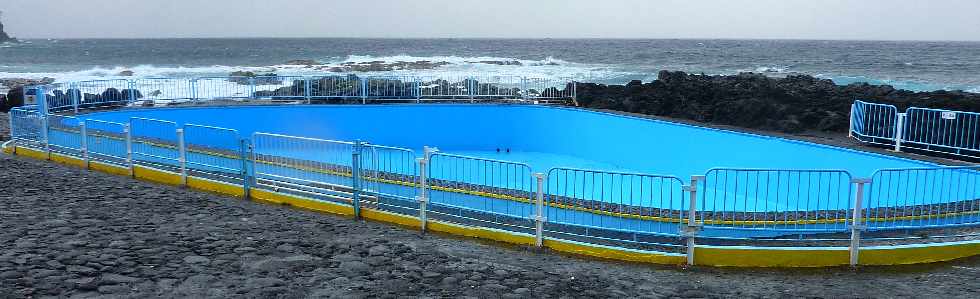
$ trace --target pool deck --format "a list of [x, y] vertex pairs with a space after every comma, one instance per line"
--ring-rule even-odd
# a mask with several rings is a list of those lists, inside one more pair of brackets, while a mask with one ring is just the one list
[[773, 131], [753, 129], [728, 125], [707, 123], [684, 119], [625, 112], [613, 110], [600, 109], [578, 108], [585, 110], [607, 113], [640, 118], [678, 123], [701, 127], [710, 128], [759, 135], [777, 137], [792, 140], [801, 141], [885, 155], [951, 166], [977, 165], [980, 161], [971, 161], [959, 159], [960, 157], [938, 157], [935, 153], [925, 154], [910, 152], [896, 152], [889, 147], [867, 144], [848, 137], [846, 133], [838, 132], [808, 131], [800, 133], [786, 133]]
[[[140, 298], [159, 297], [327, 297], [389, 296], [394, 297], [614, 297], [624, 298], [691, 297], [909, 297], [972, 298], [980, 287], [980, 258], [920, 266], [814, 269], [731, 269], [704, 267], [690, 268], [592, 260], [541, 252], [521, 246], [494, 246], [438, 234], [424, 235], [396, 226], [254, 203], [167, 185], [140, 182], [127, 178], [21, 157], [0, 155], [0, 179], [8, 182], [23, 179], [46, 179], [44, 188], [27, 188], [14, 184], [0, 184], [0, 198], [7, 196], [26, 200], [1, 200], [0, 209], [8, 228], [0, 232], [0, 242], [12, 245], [0, 257], [0, 292], [14, 298], [35, 297], [111, 296]], [[83, 253], [60, 268], [54, 257], [74, 252]], [[87, 263], [100, 265], [95, 272], [76, 272]]]

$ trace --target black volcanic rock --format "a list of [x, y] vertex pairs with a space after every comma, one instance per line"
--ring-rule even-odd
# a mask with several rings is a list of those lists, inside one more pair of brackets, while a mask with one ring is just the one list
[[[17, 40], [7, 34], [4, 30], [4, 26], [2, 22], [2, 20], [0, 20], [0, 43], [9, 42], [17, 42]], [[2, 14], [0, 14], [0, 17], [2, 17]]]
[[704, 122], [786, 132], [799, 132], [809, 130], [843, 132], [847, 130], [850, 105], [856, 99], [895, 105], [900, 111], [910, 107], [936, 108], [965, 111], [980, 111], [980, 94], [957, 91], [914, 92], [896, 89], [892, 86], [858, 83], [841, 86], [834, 84], [831, 80], [821, 79], [806, 75], [794, 75], [779, 79], [753, 73], [718, 76], [688, 74], [683, 72], [661, 71], [655, 81], [648, 83], [632, 81], [625, 85], [607, 85], [591, 83], [577, 83], [577, 98], [580, 105], [589, 108], [608, 109], [636, 113], [694, 120]]

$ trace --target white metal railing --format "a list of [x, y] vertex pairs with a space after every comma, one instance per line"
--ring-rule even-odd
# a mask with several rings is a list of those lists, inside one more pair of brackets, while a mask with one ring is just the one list
[[525, 101], [529, 102], [574, 101], [576, 96], [575, 81], [566, 78], [556, 79], [503, 75], [425, 75], [361, 76], [353, 74], [324, 74], [300, 76], [227, 76], [187, 78], [151, 78], [96, 80], [72, 82], [63, 82], [29, 87], [42, 99], [45, 111], [77, 111], [81, 108], [126, 105], [138, 101], [162, 101], [166, 102], [257, 99], [279, 101], [343, 100], [352, 101], [418, 101]]

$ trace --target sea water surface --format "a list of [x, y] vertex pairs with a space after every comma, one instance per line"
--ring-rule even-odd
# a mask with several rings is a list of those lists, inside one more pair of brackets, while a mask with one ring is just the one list
[[[417, 70], [397, 69], [373, 72], [377, 74], [420, 73], [424, 74], [457, 73], [495, 75], [514, 74], [550, 78], [567, 77], [580, 81], [619, 84], [636, 79], [646, 81], [654, 80], [661, 69], [710, 74], [732, 74], [749, 71], [775, 76], [807, 74], [845, 84], [856, 82], [892, 85], [899, 88], [921, 91], [942, 89], [980, 92], [980, 42], [751, 40], [658, 40], [602, 39], [338, 39], [334, 38], [300, 39], [255, 38], [251, 39], [98, 39], [28, 40], [24, 43], [0, 45], [0, 78], [33, 78], [50, 77], [62, 81], [119, 78], [122, 70], [132, 71], [134, 77], [177, 77], [226, 75], [233, 71], [273, 72], [282, 75], [320, 74], [330, 67], [350, 63], [378, 62], [382, 65], [403, 62], [427, 61], [445, 63], [434, 68]], [[291, 60], [315, 60], [323, 66], [284, 65]]]

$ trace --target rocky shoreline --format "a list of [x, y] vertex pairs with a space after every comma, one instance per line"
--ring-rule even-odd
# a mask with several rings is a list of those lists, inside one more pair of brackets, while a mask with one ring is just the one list
[[946, 91], [916, 92], [897, 89], [888, 85], [873, 85], [862, 83], [839, 85], [830, 80], [817, 78], [807, 75], [795, 75], [782, 78], [768, 77], [762, 74], [746, 73], [735, 75], [700, 75], [681, 72], [661, 71], [657, 80], [647, 83], [632, 81], [625, 85], [607, 85], [591, 83], [578, 83], [576, 87], [578, 104], [586, 108], [603, 109], [690, 120], [704, 123], [735, 126], [744, 128], [793, 133], [809, 131], [835, 132], [842, 133], [847, 131], [851, 103], [856, 99], [895, 105], [900, 111], [910, 106], [965, 111], [980, 111], [980, 94], [958, 91]]

